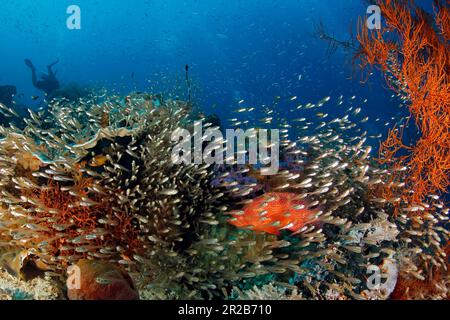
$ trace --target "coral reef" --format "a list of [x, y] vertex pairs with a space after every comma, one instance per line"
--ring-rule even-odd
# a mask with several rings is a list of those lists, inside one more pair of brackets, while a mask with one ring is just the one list
[[[14, 87], [0, 87], [0, 168], [0, 299], [70, 299], [74, 300], [119, 299], [269, 299], [292, 300], [315, 299], [339, 300], [360, 299], [449, 299], [449, 210], [441, 196], [449, 190], [450, 105], [449, 66], [450, 10], [447, 2], [436, 0], [434, 16], [428, 14], [409, 0], [376, 0], [387, 24], [380, 30], [368, 30], [361, 21], [357, 40], [341, 41], [328, 34], [323, 24], [317, 26], [317, 36], [329, 42], [328, 54], [332, 53], [340, 46], [351, 52], [360, 46], [354, 58], [365, 71], [378, 66], [389, 85], [407, 105], [420, 136], [414, 146], [406, 145], [402, 131], [414, 127], [408, 120], [391, 129], [378, 158], [373, 156], [368, 133], [361, 128], [361, 107], [350, 108], [333, 119], [319, 109], [332, 98], [326, 97], [318, 102], [299, 105], [296, 96], [287, 101], [278, 96], [272, 106], [246, 107], [243, 99], [239, 103], [238, 116], [229, 121], [238, 129], [248, 129], [248, 140], [238, 144], [249, 147], [251, 138], [261, 139], [261, 131], [251, 125], [280, 129], [280, 171], [267, 177], [263, 161], [243, 166], [235, 159], [224, 164], [175, 163], [172, 158], [175, 145], [174, 134], [181, 129], [195, 130], [194, 121], [201, 119], [204, 124], [198, 145], [207, 151], [207, 129], [223, 129], [221, 119], [216, 115], [205, 116], [191, 100], [190, 81], [186, 65], [189, 102], [169, 99], [178, 95], [137, 92], [119, 96], [70, 84], [53, 92], [45, 100], [49, 108], [29, 111], [21, 126], [13, 122], [20, 118], [13, 99]], [[273, 141], [259, 144], [258, 152], [272, 150]], [[215, 153], [225, 152], [225, 139], [221, 147], [208, 150]]]
[[268, 284], [261, 287], [260, 288], [256, 286], [243, 292], [238, 288], [234, 288], [232, 292], [232, 298], [238, 300], [304, 300], [301, 294], [300, 295], [296, 289], [294, 292], [288, 293], [286, 288], [277, 287], [271, 284]]
[[[130, 95], [124, 99], [115, 97], [100, 103], [82, 100], [75, 103], [65, 99], [53, 101], [47, 112], [35, 113], [31, 111], [25, 131], [13, 127], [1, 128], [4, 138], [1, 142], [2, 184], [1, 234], [0, 242], [7, 252], [26, 252], [27, 260], [50, 275], [64, 279], [67, 268], [81, 259], [94, 259], [112, 261], [137, 274], [142, 289], [149, 285], [176, 297], [200, 297], [205, 293], [219, 295], [226, 279], [235, 279], [239, 261], [233, 261], [228, 271], [222, 262], [224, 247], [217, 238], [209, 238], [209, 232], [220, 234], [220, 230], [208, 230], [220, 223], [215, 219], [228, 209], [221, 188], [211, 186], [215, 170], [209, 165], [176, 166], [171, 163], [172, 132], [184, 123], [187, 113], [186, 104], [169, 100], [155, 109], [139, 96]], [[16, 274], [21, 273], [22, 265], [15, 269]]]
[[[349, 115], [331, 121], [318, 123], [314, 133], [305, 134], [294, 142], [284, 140], [284, 153], [290, 154], [290, 162], [297, 165], [289, 165], [278, 175], [270, 178], [270, 186], [265, 188], [266, 192], [277, 191], [288, 191], [298, 194], [298, 199], [306, 200], [310, 207], [316, 210], [316, 225], [306, 226], [299, 232], [294, 232], [294, 238], [300, 242], [294, 248], [301, 248], [299, 254], [302, 258], [291, 266], [297, 272], [284, 287], [288, 288], [293, 282], [307, 298], [336, 298], [387, 299], [393, 291], [398, 280], [405, 274], [415, 279], [422, 279], [427, 276], [429, 267], [446, 269], [448, 262], [444, 249], [450, 235], [446, 227], [448, 220], [448, 209], [438, 196], [431, 196], [428, 202], [417, 205], [399, 197], [392, 197], [387, 200], [380, 196], [379, 190], [388, 186], [393, 190], [401, 192], [404, 185], [401, 180], [392, 184], [391, 177], [397, 174], [398, 168], [384, 167], [370, 157], [371, 148], [364, 146], [366, 139], [365, 133], [358, 135], [357, 125], [351, 122]], [[361, 274], [374, 267], [379, 269], [386, 278], [383, 285], [368, 288], [367, 278]], [[297, 254], [292, 245], [292, 234], [284, 232], [283, 238], [288, 260]], [[423, 217], [411, 213], [431, 209]], [[317, 236], [317, 245], [311, 245]], [[261, 224], [265, 217], [261, 214]], [[253, 201], [245, 203], [247, 207]], [[285, 212], [288, 219], [290, 212]], [[281, 221], [274, 221], [279, 226]], [[270, 200], [265, 204], [270, 206]]]
[[61, 299], [63, 295], [59, 284], [49, 279], [38, 278], [28, 281], [24, 281], [12, 276], [8, 273], [0, 270], [0, 300], [52, 300]]
[[52, 93], [46, 98], [50, 100], [55, 99], [61, 99], [63, 98], [68, 100], [69, 101], [76, 102], [83, 98], [85, 99], [92, 95], [92, 90], [87, 87], [84, 87], [79, 85], [75, 83], [70, 83], [66, 85], [53, 91], [52, 92]]
[[[442, 246], [448, 239], [448, 233], [438, 222], [446, 222], [448, 212], [437, 196], [429, 201], [437, 209], [422, 216], [394, 215], [391, 203], [378, 195], [378, 189], [389, 181], [393, 171], [383, 168], [370, 155], [371, 147], [366, 145], [366, 134], [359, 131], [350, 114], [323, 123], [321, 113], [317, 113], [320, 123], [313, 131], [302, 130], [295, 142], [282, 135], [282, 158], [287, 160], [279, 174], [264, 179], [258, 173], [259, 166], [192, 164], [174, 164], [171, 160], [173, 147], [172, 134], [176, 129], [193, 127], [188, 105], [182, 101], [162, 100], [155, 104], [151, 96], [135, 93], [126, 97], [106, 96], [73, 102], [66, 99], [53, 100], [46, 112], [31, 112], [23, 130], [13, 126], [1, 127], [0, 154], [0, 228], [1, 266], [18, 277], [27, 278], [31, 268], [65, 283], [67, 269], [77, 263], [101, 266], [86, 281], [99, 278], [96, 272], [117, 274], [118, 267], [130, 273], [142, 299], [207, 299], [233, 297], [232, 291], [244, 296], [285, 295], [308, 299], [386, 299], [398, 279], [394, 271], [383, 285], [372, 287], [367, 280], [367, 269], [373, 268], [385, 269], [388, 261], [403, 274], [422, 280], [423, 262], [438, 267], [446, 263]], [[406, 212], [416, 207], [403, 200], [399, 209]], [[123, 291], [117, 288], [101, 296], [116, 297]], [[100, 285], [110, 281], [100, 276]], [[69, 290], [69, 296], [79, 298]], [[311, 128], [316, 119], [311, 119]]]

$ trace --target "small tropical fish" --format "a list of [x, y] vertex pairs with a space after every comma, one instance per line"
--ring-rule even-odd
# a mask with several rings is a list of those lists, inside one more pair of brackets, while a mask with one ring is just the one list
[[98, 155], [91, 159], [91, 161], [89, 163], [90, 166], [95, 167], [103, 166], [106, 162], [107, 161], [107, 157], [103, 155]]
[[294, 193], [280, 192], [271, 192], [255, 199], [249, 204], [247, 204], [239, 214], [232, 214], [233, 218], [228, 222], [239, 228], [248, 228], [255, 231], [265, 232], [270, 234], [279, 235], [280, 231], [286, 229], [295, 232], [299, 230], [308, 224], [313, 222], [317, 211], [305, 209], [308, 205], [306, 201], [298, 199], [298, 195]]

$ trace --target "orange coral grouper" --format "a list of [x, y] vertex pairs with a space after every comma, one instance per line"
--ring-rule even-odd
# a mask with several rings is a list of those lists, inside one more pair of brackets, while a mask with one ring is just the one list
[[271, 192], [252, 200], [252, 203], [248, 204], [240, 211], [232, 213], [232, 218], [228, 221], [233, 225], [240, 228], [247, 228], [256, 231], [264, 232], [276, 235], [279, 235], [280, 231], [286, 229], [295, 232], [299, 230], [309, 223], [314, 222], [315, 214], [319, 211], [307, 209], [308, 202], [297, 199], [298, 195], [293, 193]]

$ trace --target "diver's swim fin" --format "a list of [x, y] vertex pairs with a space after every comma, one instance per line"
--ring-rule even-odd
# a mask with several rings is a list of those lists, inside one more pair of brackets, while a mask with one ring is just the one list
[[24, 61], [26, 65], [30, 68], [34, 70], [36, 69], [32, 62], [30, 61], [32, 60], [26, 59]]

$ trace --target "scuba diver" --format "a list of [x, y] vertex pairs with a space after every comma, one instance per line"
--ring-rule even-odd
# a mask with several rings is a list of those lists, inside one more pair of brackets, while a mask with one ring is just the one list
[[43, 74], [38, 81], [36, 73], [36, 68], [33, 64], [30, 59], [25, 59], [25, 64], [31, 69], [32, 73], [32, 78], [33, 86], [49, 95], [56, 90], [60, 88], [60, 84], [56, 77], [56, 72], [53, 71], [52, 68], [55, 65], [60, 61], [58, 60], [47, 66], [48, 74]]

